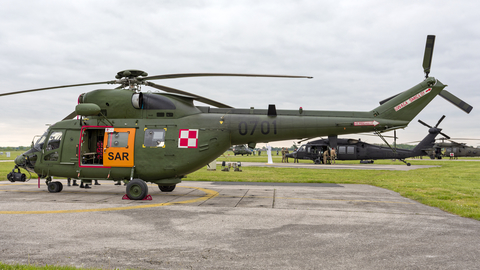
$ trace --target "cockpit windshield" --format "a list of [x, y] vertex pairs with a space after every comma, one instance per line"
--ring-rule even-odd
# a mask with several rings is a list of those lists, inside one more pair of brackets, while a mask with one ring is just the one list
[[41, 151], [41, 149], [42, 149], [46, 139], [47, 133], [46, 131], [35, 143], [34, 146], [35, 149]]

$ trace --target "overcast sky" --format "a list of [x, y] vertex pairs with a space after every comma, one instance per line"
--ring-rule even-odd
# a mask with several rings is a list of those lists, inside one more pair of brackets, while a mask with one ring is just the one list
[[[438, 96], [404, 129], [397, 132], [400, 143], [421, 140], [427, 133], [427, 128], [418, 123], [418, 118], [433, 126], [444, 113], [446, 117], [440, 126], [445, 134], [457, 138], [480, 138], [480, 96], [478, 86], [480, 70], [480, 1], [324, 1], [320, 0], [304, 1], [192, 1], [63, 1], [17, 1], [3, 0], [0, 12], [0, 93], [51, 86], [112, 80], [118, 71], [126, 69], [141, 69], [152, 75], [176, 73], [209, 72], [303, 75], [314, 76], [312, 79], [241, 78], [190, 78], [156, 81], [157, 83], [195, 93], [240, 108], [267, 108], [269, 104], [276, 104], [277, 109], [335, 110], [368, 111], [378, 106], [379, 101], [412, 87], [424, 79], [422, 64], [426, 35], [436, 35], [436, 40], [431, 75], [448, 85], [448, 90], [474, 107], [470, 114], [465, 113]], [[74, 110], [79, 94], [99, 88], [112, 88], [112, 86], [90, 86], [1, 97], [0, 146], [30, 145], [33, 136], [44, 133], [47, 124], [53, 124]], [[368, 142], [381, 142], [377, 137], [361, 137]], [[476, 147], [480, 141], [467, 141]], [[362, 136], [351, 135], [346, 137], [358, 138]]]

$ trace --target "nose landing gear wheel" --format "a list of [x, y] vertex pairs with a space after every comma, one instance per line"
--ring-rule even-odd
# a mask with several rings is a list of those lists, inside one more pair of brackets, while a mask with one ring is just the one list
[[158, 185], [159, 189], [163, 192], [171, 192], [175, 189], [176, 185], [165, 186], [163, 185]]
[[48, 191], [51, 193], [57, 193], [62, 191], [63, 189], [63, 184], [61, 182], [55, 181], [57, 182], [52, 182], [48, 183]]
[[132, 200], [142, 200], [147, 196], [148, 192], [148, 187], [146, 183], [143, 180], [139, 179], [134, 179], [127, 184], [126, 191], [128, 197]]

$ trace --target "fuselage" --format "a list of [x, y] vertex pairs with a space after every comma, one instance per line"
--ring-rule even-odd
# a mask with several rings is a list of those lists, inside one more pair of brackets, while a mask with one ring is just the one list
[[332, 111], [278, 110], [274, 107], [266, 109], [211, 108], [193, 105], [193, 98], [169, 94], [142, 94], [123, 89], [95, 90], [79, 96], [80, 103], [76, 109], [79, 119], [60, 121], [49, 128], [43, 138], [29, 151], [16, 161], [17, 165], [33, 170], [41, 177], [57, 176], [78, 179], [102, 179], [117, 180], [137, 178], [160, 184], [176, 184], [186, 175], [203, 167], [226, 151], [232, 145], [247, 144], [251, 147], [257, 143], [293, 139], [358, 133], [375, 131], [379, 132], [405, 127], [445, 86], [434, 79], [430, 78], [370, 111]]

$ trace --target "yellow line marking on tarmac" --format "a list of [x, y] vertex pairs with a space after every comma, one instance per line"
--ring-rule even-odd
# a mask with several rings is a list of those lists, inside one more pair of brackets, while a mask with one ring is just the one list
[[112, 211], [127, 210], [149, 208], [158, 207], [179, 204], [184, 204], [193, 203], [210, 199], [216, 197], [219, 193], [213, 190], [196, 187], [180, 186], [183, 188], [189, 188], [199, 190], [204, 192], [207, 194], [204, 196], [199, 198], [182, 201], [176, 202], [172, 202], [153, 204], [147, 204], [130, 206], [118, 207], [104, 208], [88, 209], [66, 210], [37, 211], [0, 211], [0, 214], [47, 214], [70, 213], [98, 212], [105, 211]]

